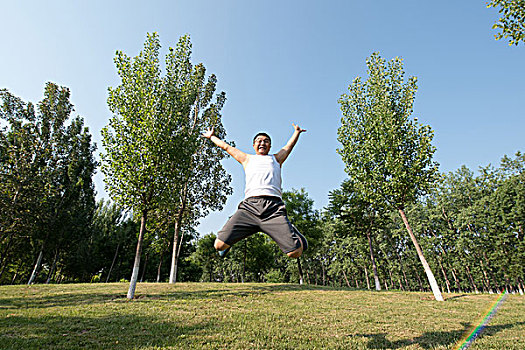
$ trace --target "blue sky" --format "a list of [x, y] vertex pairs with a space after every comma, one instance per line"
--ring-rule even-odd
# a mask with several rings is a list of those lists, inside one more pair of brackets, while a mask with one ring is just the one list
[[[3, 37], [0, 49], [0, 88], [6, 88], [26, 101], [38, 102], [42, 97], [45, 83], [51, 81], [70, 88], [76, 113], [83, 116], [100, 148], [100, 129], [107, 124], [110, 115], [106, 101], [108, 87], [119, 84], [113, 59], [117, 49], [135, 57], [141, 49], [148, 32], [158, 32], [163, 46], [162, 56], [184, 34], [190, 34], [193, 45], [193, 62], [203, 62], [209, 72], [217, 75], [219, 90], [225, 91], [228, 99], [223, 111], [223, 121], [229, 137], [242, 150], [251, 151], [251, 139], [256, 132], [263, 130], [272, 135], [274, 150], [282, 145], [291, 137], [293, 121], [307, 130], [283, 167], [283, 186], [285, 190], [304, 187], [319, 209], [328, 203], [328, 192], [336, 188], [345, 177], [344, 166], [336, 151], [339, 146], [336, 137], [341, 117], [337, 100], [356, 76], [366, 77], [365, 59], [377, 50], [383, 58], [403, 57], [407, 76], [418, 77], [414, 116], [435, 130], [436, 159], [442, 172], [454, 171], [464, 164], [474, 170], [489, 163], [498, 164], [502, 156], [524, 151], [525, 109], [525, 45], [509, 47], [505, 41], [494, 41], [492, 25], [498, 16], [496, 9], [486, 9], [484, 0], [444, 1], [438, 2], [377, 0], [373, 1], [245, 1], [239, 0], [211, 1], [48, 1], [1, 1], [0, 6], [0, 27]], [[198, 231], [205, 233], [218, 231], [243, 197], [244, 180], [241, 166], [231, 158], [222, 164], [232, 175], [234, 192], [223, 211], [214, 213], [202, 221]], [[99, 173], [96, 178], [98, 196], [104, 198], [103, 179]]]

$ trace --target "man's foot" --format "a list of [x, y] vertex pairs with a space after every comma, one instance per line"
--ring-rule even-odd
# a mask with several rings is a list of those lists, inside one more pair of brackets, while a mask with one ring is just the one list
[[231, 248], [232, 247], [227, 247], [229, 248], [224, 249], [226, 250], [218, 251], [218, 255], [223, 258], [225, 257]]
[[305, 252], [308, 248], [308, 242], [306, 238], [302, 235], [294, 225], [291, 226], [294, 228], [302, 243], [303, 248], [303, 252]]

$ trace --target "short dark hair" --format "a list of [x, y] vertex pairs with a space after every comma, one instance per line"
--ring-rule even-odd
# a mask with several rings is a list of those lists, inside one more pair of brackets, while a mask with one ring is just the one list
[[256, 138], [259, 136], [263, 136], [267, 137], [270, 141], [270, 145], [271, 143], [271, 139], [269, 135], [267, 133], [263, 132], [258, 132], [260, 133], [257, 133], [253, 139], [253, 143], [255, 143]]

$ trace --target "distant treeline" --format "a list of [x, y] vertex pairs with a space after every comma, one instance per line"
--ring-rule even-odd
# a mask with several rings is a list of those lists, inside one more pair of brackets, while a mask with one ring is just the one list
[[[0, 284], [39, 283], [102, 282], [129, 280], [133, 265], [137, 237], [140, 224], [132, 214], [116, 204], [101, 200], [96, 204], [92, 178], [96, 165], [93, 155], [95, 149], [89, 131], [78, 117], [66, 122], [72, 110], [67, 89], [48, 84], [44, 100], [38, 104], [36, 114], [33, 107], [3, 90], [1, 146]], [[442, 174], [431, 192], [405, 209], [442, 291], [469, 292], [523, 291], [525, 251], [523, 228], [525, 219], [525, 156], [518, 152], [514, 158], [503, 157], [500, 167], [483, 167], [476, 174], [465, 166], [450, 174]], [[353, 205], [351, 184], [346, 180], [339, 188], [331, 192], [329, 205], [318, 212], [304, 189], [285, 192], [284, 197], [291, 220], [307, 237], [310, 244], [301, 261], [304, 283], [376, 289], [371, 255], [373, 251], [379, 285], [382, 289], [413, 290], [430, 290], [423, 271], [401, 220], [394, 212], [378, 211], [364, 215]], [[235, 246], [225, 259], [219, 258], [213, 248], [214, 235], [195, 232], [195, 227], [184, 227], [179, 266], [178, 281], [299, 282], [297, 261], [288, 259], [266, 235], [257, 234]], [[145, 239], [140, 281], [168, 281], [173, 227], [161, 231], [153, 225], [148, 230]]]

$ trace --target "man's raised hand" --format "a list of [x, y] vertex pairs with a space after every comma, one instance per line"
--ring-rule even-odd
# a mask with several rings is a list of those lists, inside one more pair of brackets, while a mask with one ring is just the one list
[[301, 128], [297, 125], [296, 126], [293, 122], [292, 124], [294, 128], [296, 132], [297, 130], [299, 133], [306, 132], [306, 130]]
[[213, 128], [209, 129], [202, 134], [202, 138], [203, 137], [210, 139], [212, 136], [216, 135], [214, 133], [214, 128], [212, 127]]

